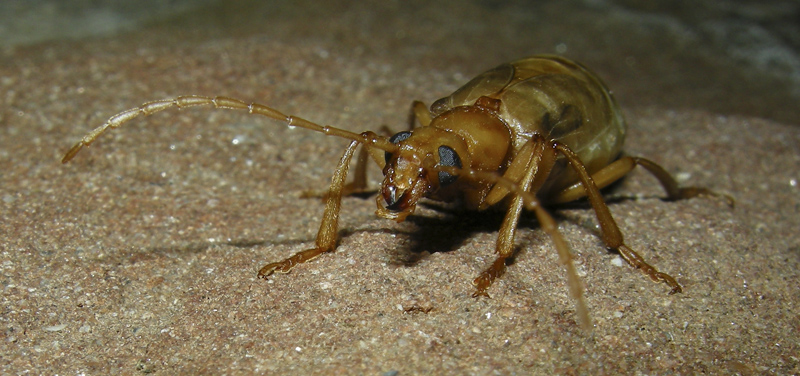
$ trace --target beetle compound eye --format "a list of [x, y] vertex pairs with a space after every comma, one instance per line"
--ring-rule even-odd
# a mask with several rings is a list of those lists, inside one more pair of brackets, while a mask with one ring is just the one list
[[[412, 133], [409, 131], [403, 131], [398, 133], [397, 133], [390, 138], [389, 141], [394, 144], [396, 145], [410, 137]], [[386, 163], [388, 163], [391, 158], [391, 153], [387, 152], [386, 151], [385, 156]]]
[[[455, 150], [447, 146], [441, 146], [438, 148], [439, 160], [439, 166], [462, 168], [462, 162]], [[446, 171], [438, 171], [438, 177], [440, 186], [445, 186], [451, 184], [459, 177]]]

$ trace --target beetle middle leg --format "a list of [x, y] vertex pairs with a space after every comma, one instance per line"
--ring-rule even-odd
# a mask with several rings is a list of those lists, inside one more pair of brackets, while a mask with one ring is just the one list
[[[665, 282], [671, 289], [670, 294], [682, 292], [682, 288], [673, 277], [668, 274], [659, 271], [644, 260], [640, 255], [625, 244], [623, 236], [611, 214], [593, 178], [587, 171], [584, 165], [573, 151], [563, 144], [556, 143], [555, 147], [557, 151], [564, 155], [573, 169], [578, 173], [580, 184], [584, 189], [585, 194], [594, 210], [601, 228], [602, 239], [608, 248], [617, 250], [622, 258], [635, 268], [640, 270], [655, 282]], [[708, 192], [700, 188], [680, 189], [671, 177], [656, 164], [647, 160], [640, 159], [641, 165], [650, 171], [651, 164], [659, 168], [663, 173], [662, 177], [667, 175], [672, 181], [673, 187], [665, 186], [672, 199], [678, 199]], [[622, 158], [629, 162], [633, 162], [630, 157]], [[604, 177], [604, 183], [609, 183]]]
[[292, 256], [282, 261], [268, 264], [261, 268], [258, 274], [258, 278], [266, 278], [274, 272], [287, 273], [297, 265], [308, 261], [319, 256], [320, 254], [333, 251], [335, 249], [338, 239], [338, 222], [345, 181], [349, 168], [350, 161], [359, 143], [358, 141], [352, 141], [344, 153], [334, 173], [329, 192], [326, 199], [326, 203], [322, 221], [316, 239], [316, 248], [309, 249], [299, 252]]

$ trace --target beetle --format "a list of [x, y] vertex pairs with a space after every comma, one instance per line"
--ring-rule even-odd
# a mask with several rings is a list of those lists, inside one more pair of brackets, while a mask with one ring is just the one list
[[[258, 272], [259, 277], [266, 278], [275, 272], [287, 273], [295, 267], [336, 248], [339, 212], [343, 195], [367, 190], [365, 167], [370, 157], [381, 167], [384, 177], [376, 198], [378, 216], [400, 222], [413, 212], [421, 198], [459, 203], [468, 209], [481, 211], [495, 206], [506, 210], [496, 242], [496, 260], [474, 280], [474, 297], [485, 296], [493, 281], [504, 273], [507, 263], [514, 253], [514, 238], [521, 213], [526, 209], [534, 212], [541, 226], [551, 239], [566, 270], [570, 294], [575, 302], [578, 319], [583, 327], [591, 327], [581, 285], [567, 243], [558, 230], [555, 221], [542, 204], [558, 204], [586, 198], [596, 214], [604, 244], [655, 282], [664, 282], [670, 289], [669, 294], [681, 292], [682, 288], [672, 276], [658, 270], [627, 245], [599, 190], [620, 179], [638, 164], [654, 175], [666, 191], [667, 200], [687, 199], [703, 194], [716, 195], [706, 188], [680, 187], [666, 170], [648, 159], [620, 155], [627, 129], [619, 106], [606, 86], [596, 75], [580, 64], [559, 56], [539, 55], [503, 64], [479, 75], [451, 94], [434, 102], [429, 109], [419, 100], [412, 103], [409, 129], [387, 137], [370, 131], [356, 133], [284, 114], [274, 108], [227, 97], [183, 96], [146, 103], [113, 116], [105, 123], [87, 134], [64, 155], [61, 163], [66, 163], [110, 128], [116, 128], [135, 118], [173, 108], [200, 106], [239, 110], [282, 121], [286, 124], [350, 140], [334, 172], [315, 246], [283, 260], [265, 265]], [[357, 158], [355, 180], [345, 185], [351, 160], [360, 144], [361, 150]]]

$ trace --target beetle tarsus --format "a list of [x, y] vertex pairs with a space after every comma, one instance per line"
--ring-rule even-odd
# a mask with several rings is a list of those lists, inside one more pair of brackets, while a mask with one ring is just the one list
[[650, 277], [653, 281], [658, 283], [662, 282], [668, 285], [671, 289], [668, 295], [671, 295], [682, 292], [682, 288], [672, 276], [666, 273], [660, 272], [655, 268], [647, 263], [641, 256], [626, 245], [623, 245], [617, 248], [617, 250], [622, 258], [633, 267], [642, 271], [646, 275]]
[[667, 197], [667, 201], [674, 201], [692, 198], [697, 197], [708, 196], [717, 198], [723, 200], [732, 210], [735, 206], [735, 200], [730, 196], [726, 194], [718, 193], [706, 188], [702, 187], [693, 187], [681, 187], [678, 192], [676, 196]]
[[473, 281], [473, 284], [476, 288], [476, 290], [471, 297], [483, 297], [490, 298], [489, 294], [486, 291], [496, 279], [504, 274], [506, 266], [506, 257], [498, 257], [491, 266], [484, 271]]
[[292, 256], [279, 262], [268, 264], [261, 268], [258, 274], [258, 278], [266, 278], [276, 272], [286, 274], [299, 264], [307, 262], [317, 257], [326, 251], [324, 248], [314, 248], [299, 252]]

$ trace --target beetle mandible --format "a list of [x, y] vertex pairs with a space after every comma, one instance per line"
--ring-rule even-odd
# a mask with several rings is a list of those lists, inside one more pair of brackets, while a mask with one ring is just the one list
[[[579, 279], [571, 260], [571, 253], [553, 218], [541, 203], [556, 204], [587, 198], [597, 217], [605, 245], [656, 282], [664, 282], [670, 289], [670, 295], [681, 291], [681, 287], [673, 277], [657, 270], [627, 245], [599, 190], [620, 179], [639, 164], [657, 178], [666, 191], [668, 200], [684, 199], [714, 192], [698, 187], [680, 187], [667, 171], [648, 159], [620, 155], [626, 130], [621, 111], [612, 95], [601, 80], [582, 65], [562, 57], [542, 55], [530, 57], [501, 65], [479, 75], [450, 95], [434, 102], [429, 110], [419, 100], [412, 103], [410, 129], [387, 138], [370, 131], [356, 133], [287, 115], [267, 106], [226, 97], [184, 96], [146, 103], [113, 116], [106, 123], [90, 132], [64, 155], [61, 163], [66, 163], [108, 129], [118, 127], [135, 118], [175, 107], [208, 106], [224, 109], [234, 109], [283, 121], [287, 124], [351, 140], [334, 172], [315, 246], [281, 261], [265, 265], [258, 272], [259, 277], [266, 278], [274, 272], [286, 273], [298, 265], [336, 248], [339, 212], [343, 194], [367, 191], [365, 168], [370, 156], [382, 169], [384, 176], [377, 198], [377, 216], [400, 222], [413, 213], [420, 198], [460, 203], [470, 210], [483, 210], [499, 205], [507, 211], [496, 242], [496, 260], [474, 280], [474, 297], [485, 296], [492, 282], [504, 273], [507, 261], [514, 253], [514, 238], [519, 218], [524, 209], [533, 211], [543, 229], [551, 239], [566, 270], [570, 294], [576, 303], [576, 314], [581, 325], [588, 328], [590, 321]], [[354, 182], [345, 184], [351, 160], [359, 144], [363, 146], [357, 160]]]

